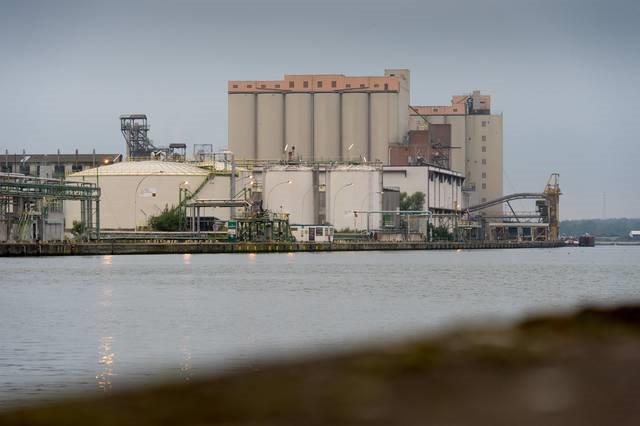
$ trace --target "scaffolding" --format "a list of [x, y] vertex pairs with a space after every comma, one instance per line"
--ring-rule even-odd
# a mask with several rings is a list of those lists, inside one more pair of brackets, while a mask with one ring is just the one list
[[[64, 230], [63, 201], [74, 200], [80, 202], [81, 218], [81, 237], [86, 239], [95, 238], [100, 239], [100, 190], [95, 184], [80, 182], [66, 182], [54, 179], [37, 178], [19, 174], [0, 173], [0, 241], [16, 241], [27, 240], [44, 241], [52, 239], [62, 239]], [[60, 216], [62, 223], [56, 235], [47, 234], [47, 229], [52, 228], [48, 220], [54, 215]]]

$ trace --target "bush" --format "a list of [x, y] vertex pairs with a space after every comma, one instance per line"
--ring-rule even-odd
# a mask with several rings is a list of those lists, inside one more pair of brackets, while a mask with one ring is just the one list
[[86, 228], [84, 222], [80, 221], [74, 220], [72, 224], [71, 232], [72, 234], [75, 238], [79, 238], [85, 234]]
[[170, 210], [166, 205], [165, 208], [160, 214], [155, 216], [151, 216], [149, 220], [149, 225], [152, 230], [157, 231], [172, 232], [176, 232], [181, 230], [182, 218], [181, 216], [182, 214], [179, 208], [172, 207]]
[[410, 195], [405, 192], [401, 192], [400, 197], [400, 210], [405, 211], [422, 211], [424, 206], [425, 200], [425, 194], [422, 192], [416, 192]]

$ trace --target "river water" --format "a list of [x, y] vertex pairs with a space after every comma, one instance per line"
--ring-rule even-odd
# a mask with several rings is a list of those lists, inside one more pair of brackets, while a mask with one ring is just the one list
[[68, 393], [107, 392], [134, 385], [169, 379], [187, 380], [207, 372], [270, 357], [310, 352], [343, 350], [360, 343], [430, 331], [457, 324], [512, 320], [530, 313], [568, 310], [584, 304], [610, 304], [640, 301], [640, 247], [612, 247], [504, 250], [241, 254], [11, 258], [0, 258], [0, 408], [27, 402], [48, 400]]

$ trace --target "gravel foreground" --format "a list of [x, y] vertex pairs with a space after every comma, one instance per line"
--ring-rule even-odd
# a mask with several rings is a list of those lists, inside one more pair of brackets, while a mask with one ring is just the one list
[[640, 305], [605, 309], [588, 308], [569, 316], [531, 318], [510, 328], [464, 330], [405, 343], [397, 343], [338, 356], [268, 365], [186, 383], [148, 387], [100, 397], [75, 398], [41, 406], [20, 408], [0, 413], [0, 425], [313, 425], [317, 424], [425, 425], [640, 425]]

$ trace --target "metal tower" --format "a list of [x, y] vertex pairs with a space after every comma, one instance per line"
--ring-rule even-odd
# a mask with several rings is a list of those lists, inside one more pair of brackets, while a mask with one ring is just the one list
[[151, 157], [155, 149], [148, 136], [149, 128], [147, 121], [147, 116], [144, 114], [133, 114], [129, 115], [124, 115], [120, 116], [121, 127], [121, 131], [125, 139], [127, 146], [127, 159], [143, 158], [147, 159]]

